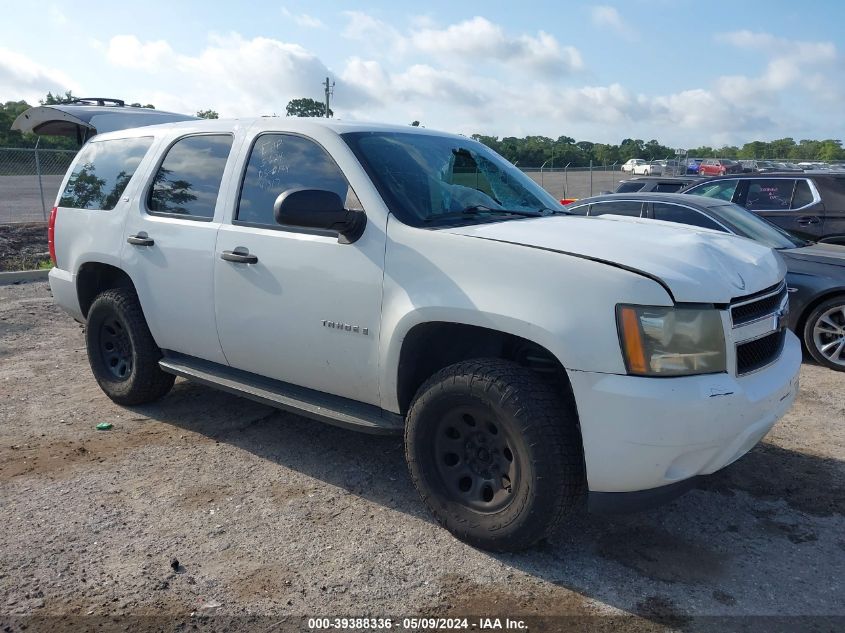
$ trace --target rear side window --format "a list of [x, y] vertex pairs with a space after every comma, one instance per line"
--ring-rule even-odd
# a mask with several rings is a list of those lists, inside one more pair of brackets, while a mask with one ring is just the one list
[[152, 144], [153, 137], [136, 138], [94, 141], [90, 142], [81, 150], [66, 187], [59, 201], [59, 206], [82, 209], [112, 210], [117, 204], [140, 163]]
[[609, 214], [633, 217], [640, 217], [642, 209], [642, 203], [631, 201], [613, 201], [593, 204], [590, 208], [590, 216], [597, 216]]
[[793, 195], [791, 207], [793, 209], [799, 209], [809, 205], [814, 202], [814, 197], [809, 184], [806, 180], [797, 180]]
[[668, 203], [652, 203], [653, 214], [655, 219], [670, 222], [689, 225], [703, 228], [712, 229], [724, 232], [724, 229], [705, 215], [695, 210], [690, 208]]
[[201, 135], [182, 138], [171, 146], [166, 155], [153, 180], [148, 199], [148, 210], [152, 213], [170, 214], [203, 220], [210, 220], [213, 216], [221, 181], [232, 143], [232, 137], [228, 135]]
[[795, 185], [795, 180], [789, 179], [762, 179], [749, 181], [745, 205], [748, 210], [785, 210], [789, 209]]
[[704, 183], [687, 191], [686, 193], [704, 196], [729, 201], [731, 201], [738, 185], [738, 180], [733, 179], [729, 180], [721, 180]]
[[337, 193], [348, 209], [363, 209], [340, 169], [326, 150], [310, 139], [290, 134], [263, 134], [257, 138], [252, 148], [242, 186], [236, 218], [237, 222], [276, 226], [273, 209], [276, 198], [285, 191], [301, 188], [327, 190]]

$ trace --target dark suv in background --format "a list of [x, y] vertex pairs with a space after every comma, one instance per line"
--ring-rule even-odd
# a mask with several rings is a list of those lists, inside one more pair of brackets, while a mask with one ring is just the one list
[[709, 179], [686, 188], [683, 193], [700, 195], [733, 202], [761, 216], [782, 228], [805, 239], [845, 245], [845, 176], [831, 173], [771, 173], [767, 174], [740, 174]]

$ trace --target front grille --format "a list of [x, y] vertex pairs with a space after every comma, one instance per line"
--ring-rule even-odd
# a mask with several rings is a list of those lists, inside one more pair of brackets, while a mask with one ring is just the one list
[[777, 292], [759, 299], [732, 306], [731, 309], [732, 322], [734, 327], [751, 322], [777, 312], [787, 296], [787, 289], [785, 283]]
[[736, 345], [737, 367], [737, 375], [743, 375], [758, 370], [772, 363], [780, 356], [785, 340], [786, 330], [781, 329], [763, 337]]

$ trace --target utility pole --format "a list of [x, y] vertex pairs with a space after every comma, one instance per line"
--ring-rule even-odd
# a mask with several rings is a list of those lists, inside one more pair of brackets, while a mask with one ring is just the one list
[[330, 117], [330, 98], [333, 94], [335, 84], [334, 80], [330, 82], [330, 78], [326, 77], [324, 86], [325, 92], [325, 107], [326, 105], [325, 117], [328, 118]]

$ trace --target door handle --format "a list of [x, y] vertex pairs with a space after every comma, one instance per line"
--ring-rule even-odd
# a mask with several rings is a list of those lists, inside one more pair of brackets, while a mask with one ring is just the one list
[[797, 223], [802, 226], [819, 224], [820, 220], [818, 216], [802, 216], [797, 219]]
[[140, 233], [136, 235], [131, 235], [126, 239], [129, 244], [140, 246], [150, 246], [154, 245], [154, 240], [146, 235], [145, 233]]
[[256, 264], [258, 261], [258, 257], [254, 255], [249, 254], [248, 250], [239, 248], [234, 251], [223, 251], [221, 255], [221, 259], [235, 263]]

